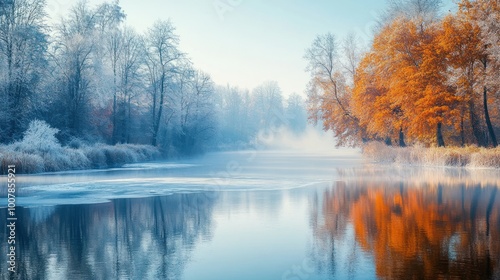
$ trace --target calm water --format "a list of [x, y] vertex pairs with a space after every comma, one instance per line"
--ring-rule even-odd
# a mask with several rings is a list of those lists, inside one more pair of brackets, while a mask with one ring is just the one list
[[[362, 161], [356, 152], [346, 150], [323, 155], [285, 152], [257, 152], [217, 153], [196, 159], [165, 163], [128, 165], [124, 168], [101, 171], [67, 172], [31, 176], [18, 175], [17, 237], [18, 279], [500, 279], [500, 198], [498, 192], [500, 177], [498, 170], [471, 170], [436, 168], [402, 168], [372, 165]], [[7, 232], [5, 227], [0, 232], [0, 258], [2, 278], [9, 278], [6, 262]], [[7, 217], [4, 197], [0, 203], [0, 217]]]

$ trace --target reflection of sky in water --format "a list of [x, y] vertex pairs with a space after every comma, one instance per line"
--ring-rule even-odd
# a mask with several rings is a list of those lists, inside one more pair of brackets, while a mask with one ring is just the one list
[[[66, 172], [47, 175], [20, 176], [26, 208], [17, 208], [20, 225], [18, 229], [20, 264], [24, 270], [22, 278], [61, 279], [261, 279], [399, 279], [403, 277], [430, 278], [461, 276], [471, 279], [498, 279], [500, 263], [500, 203], [497, 192], [499, 177], [494, 170], [388, 167], [365, 164], [355, 154], [341, 156], [265, 152], [256, 154], [246, 153], [220, 153], [189, 161], [128, 166], [125, 170], [116, 169], [96, 172]], [[6, 230], [0, 232], [0, 240], [6, 240]], [[6, 242], [1, 242], [0, 250], [6, 251]], [[7, 215], [3, 207], [0, 216]], [[3, 253], [0, 262], [6, 261]]]

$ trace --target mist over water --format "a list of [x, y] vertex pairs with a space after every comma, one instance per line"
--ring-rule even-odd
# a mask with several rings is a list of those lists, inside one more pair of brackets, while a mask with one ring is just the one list
[[[335, 140], [333, 134], [329, 131], [325, 132], [316, 127], [308, 126], [305, 131], [299, 133], [295, 133], [289, 129], [283, 128], [278, 129], [271, 135], [267, 137], [263, 136], [257, 138], [257, 143], [262, 143], [262, 147], [278, 150], [286, 150], [292, 152], [313, 152], [318, 153], [322, 152], [328, 154], [334, 151], [339, 152], [346, 150], [352, 151], [352, 149], [338, 149], [335, 145]], [[264, 132], [258, 135], [265, 135]]]

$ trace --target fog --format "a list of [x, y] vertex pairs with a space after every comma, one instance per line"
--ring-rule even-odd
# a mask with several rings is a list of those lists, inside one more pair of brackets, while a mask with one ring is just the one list
[[336, 153], [334, 154], [345, 153], [354, 155], [360, 153], [360, 148], [349, 148], [337, 147], [335, 138], [331, 131], [324, 131], [317, 127], [310, 125], [308, 125], [304, 131], [298, 134], [289, 129], [284, 127], [279, 129], [272, 134], [268, 135], [262, 131], [257, 138], [257, 143], [261, 143], [264, 148], [278, 150], [287, 150], [296, 152], [315, 153]]

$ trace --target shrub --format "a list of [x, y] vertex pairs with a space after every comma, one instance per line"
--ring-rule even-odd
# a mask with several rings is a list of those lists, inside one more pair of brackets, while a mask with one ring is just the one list
[[71, 163], [68, 156], [66, 154], [62, 153], [46, 153], [42, 155], [44, 162], [45, 167], [45, 171], [52, 172], [59, 171], [63, 171], [72, 169], [71, 167]]
[[398, 148], [392, 148], [395, 150], [390, 152], [395, 154], [394, 156], [393, 154], [394, 160], [395, 162], [401, 164], [408, 164], [408, 163], [417, 161], [418, 157], [416, 153], [415, 154], [416, 149]]
[[152, 146], [148, 145], [144, 145], [124, 144], [119, 144], [121, 145], [116, 145], [126, 149], [129, 153], [133, 153], [130, 155], [135, 158], [136, 161], [153, 160], [157, 159], [160, 157], [160, 153], [158, 149]]
[[103, 150], [101, 149], [96, 145], [94, 146], [85, 146], [83, 149], [83, 154], [86, 156], [90, 163], [90, 167], [93, 168], [103, 168], [107, 167], [106, 159], [106, 155], [105, 155]]
[[71, 169], [87, 169], [91, 167], [91, 163], [88, 157], [86, 156], [82, 150], [73, 149], [69, 148], [65, 148], [65, 153], [68, 157], [71, 164]]
[[362, 149], [363, 154], [369, 158], [377, 162], [388, 163], [392, 163], [396, 161], [397, 156], [397, 152], [395, 149], [388, 146], [380, 142], [370, 142], [366, 144], [365, 144]]
[[85, 146], [85, 141], [81, 139], [76, 137], [72, 137], [67, 143], [66, 146], [75, 149], [79, 149]]
[[445, 164], [445, 165], [450, 166], [457, 166], [461, 167], [466, 166], [470, 163], [470, 159], [471, 155], [467, 150], [453, 149], [449, 150], [447, 150], [445, 154], [446, 155]]
[[106, 156], [106, 162], [108, 167], [114, 167], [119, 166], [126, 163], [126, 153], [122, 150], [117, 147], [111, 146], [104, 146], [104, 153]]
[[471, 163], [469, 164], [473, 167], [481, 167], [496, 168], [500, 168], [500, 148], [498, 147], [495, 149], [482, 149], [478, 152], [473, 154], [471, 158]]
[[31, 122], [29, 127], [22, 140], [7, 146], [0, 145], [0, 165], [3, 173], [7, 172], [7, 165], [16, 164], [17, 172], [24, 173], [35, 173], [47, 171], [59, 171], [79, 169], [116, 167], [124, 164], [157, 159], [160, 155], [159, 151], [156, 147], [145, 145], [120, 144], [113, 146], [101, 144], [96, 144], [91, 146], [85, 145], [83, 141], [77, 138], [73, 138], [66, 147], [62, 147], [54, 136], [58, 130], [51, 127], [43, 121], [36, 120]]
[[30, 122], [28, 129], [25, 132], [22, 141], [19, 142], [17, 146], [22, 152], [37, 153], [47, 153], [54, 150], [59, 151], [62, 147], [54, 135], [59, 132], [59, 130], [51, 127], [44, 121], [38, 120], [34, 120]]
[[45, 167], [44, 164], [44, 160], [39, 155], [19, 152], [15, 151], [2, 151], [2, 154], [0, 154], [0, 163], [2, 174], [6, 174], [7, 172], [8, 165], [16, 165], [16, 173], [36, 173], [43, 172]]

